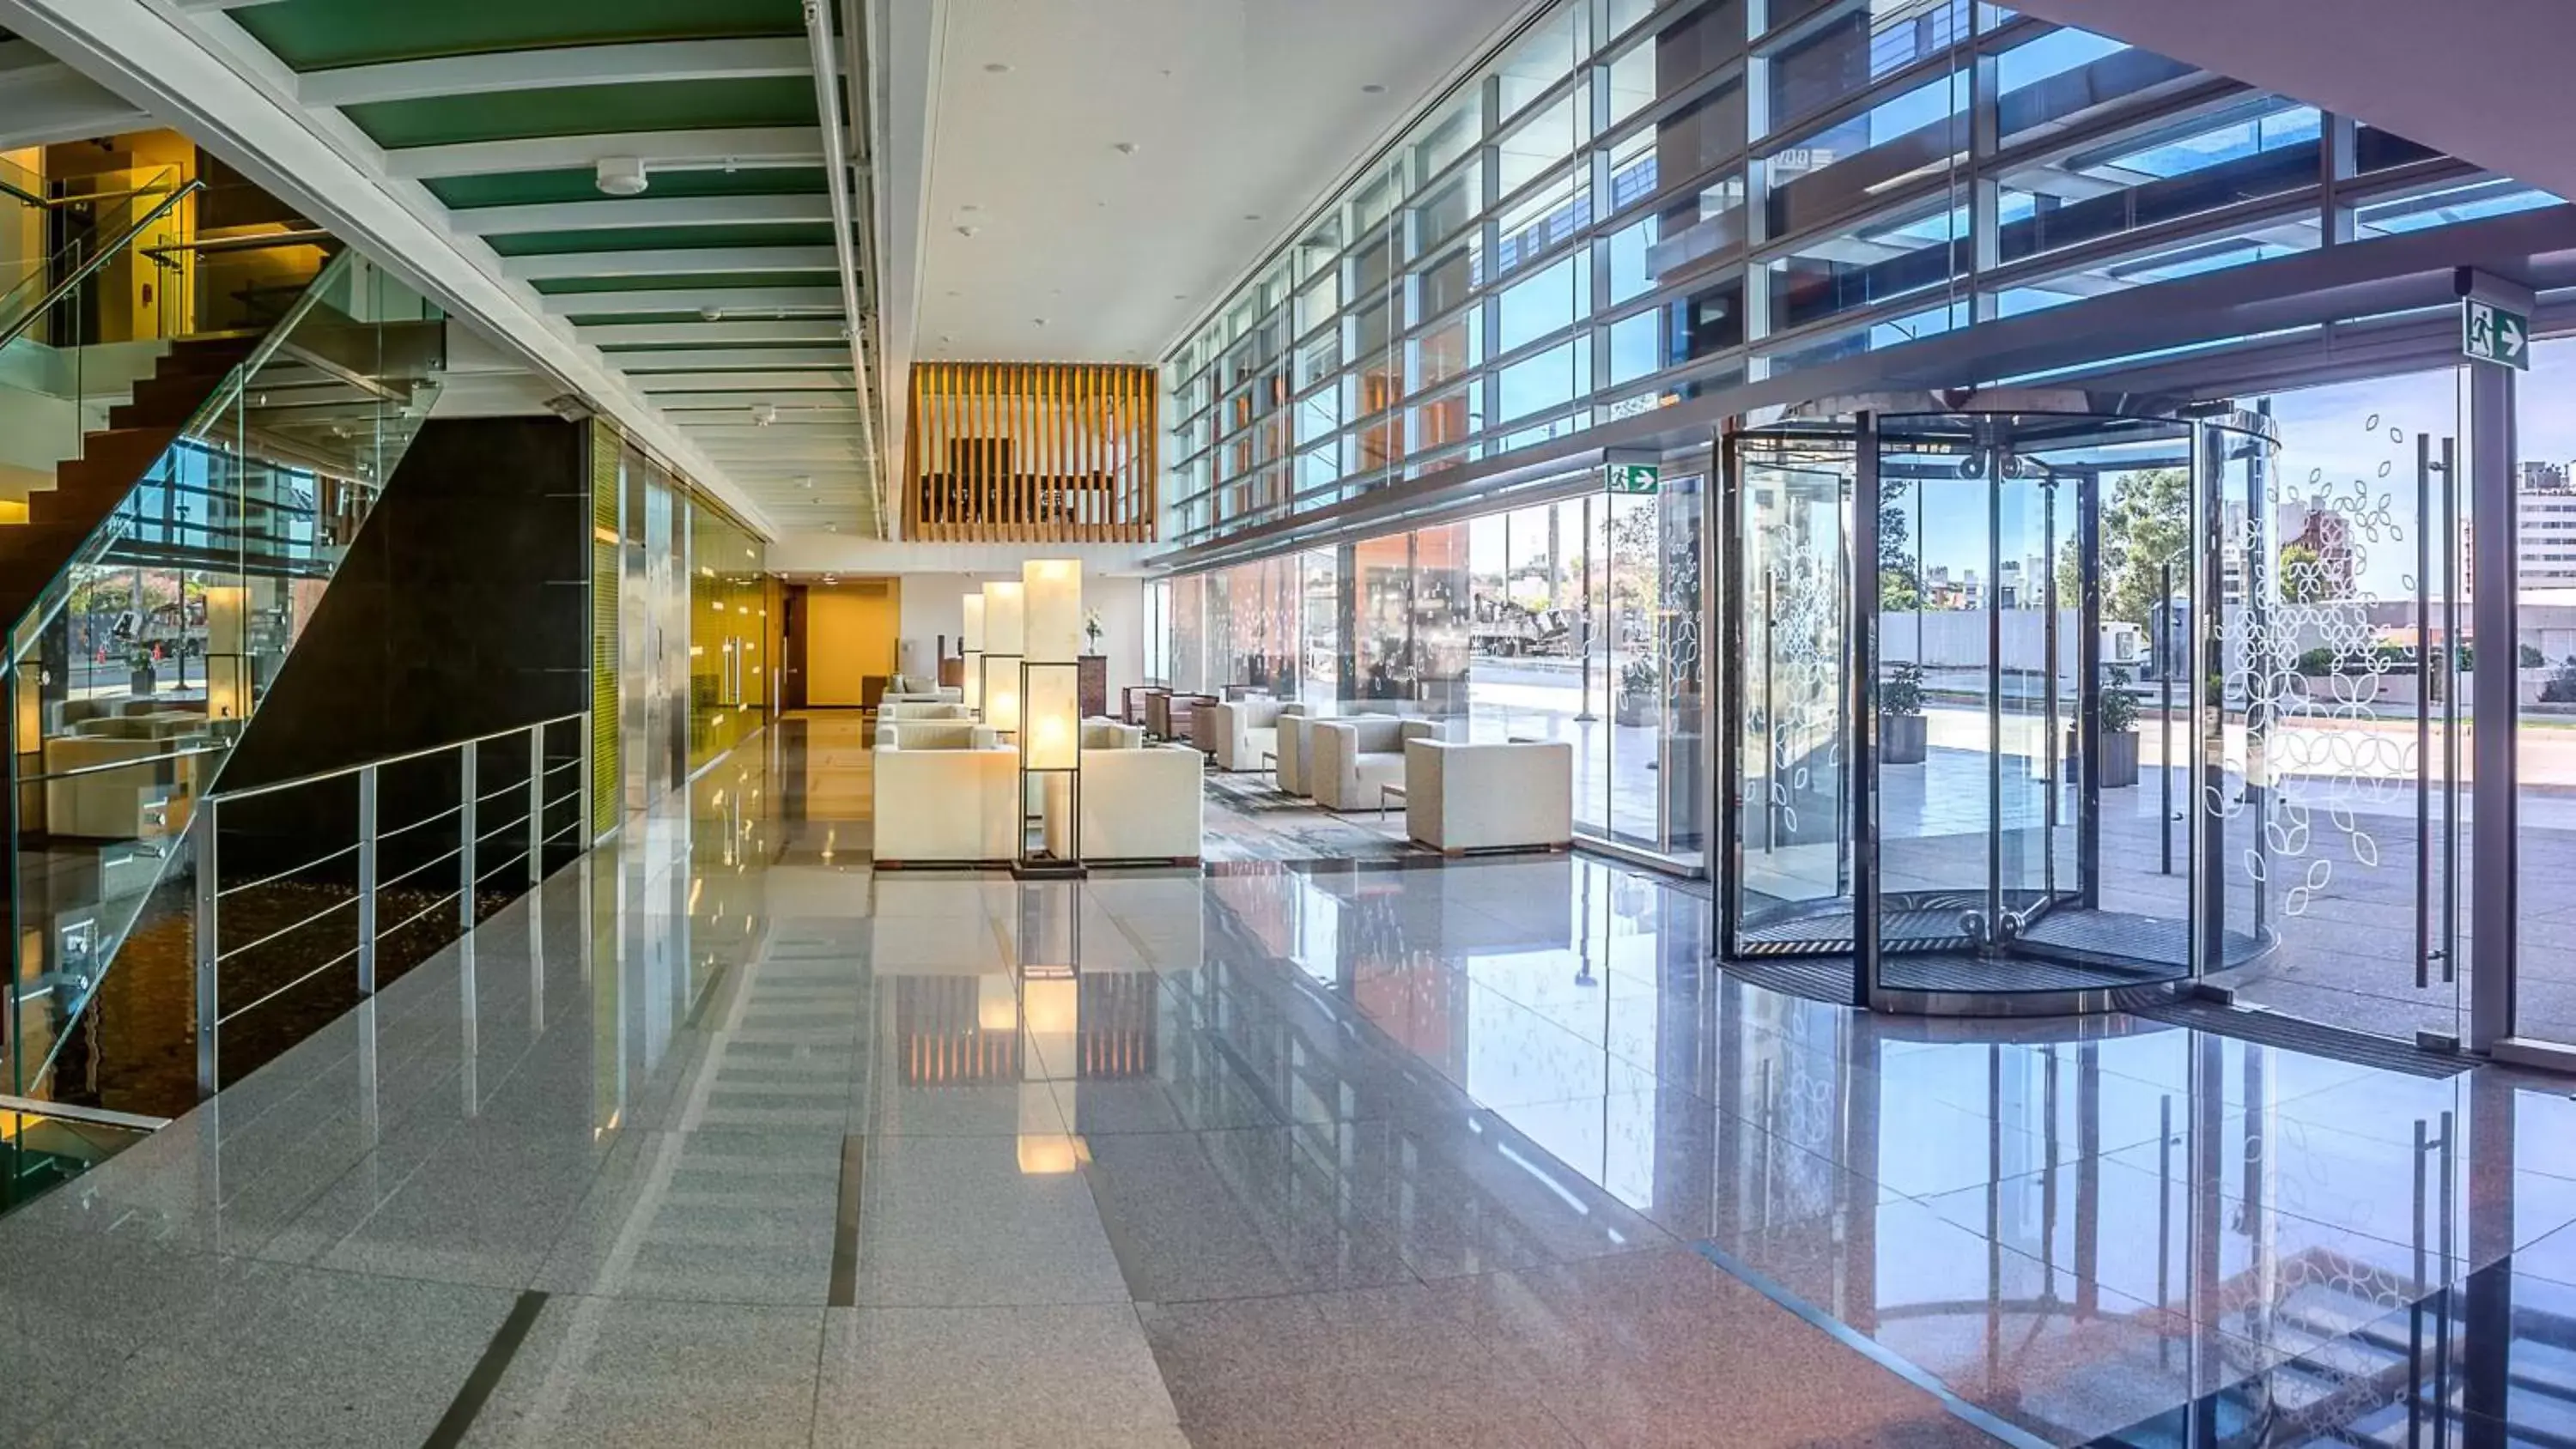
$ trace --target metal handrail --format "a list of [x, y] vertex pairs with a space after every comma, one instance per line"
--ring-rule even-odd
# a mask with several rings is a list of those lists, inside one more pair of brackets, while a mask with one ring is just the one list
[[206, 186], [201, 179], [191, 179], [167, 196], [131, 225], [111, 243], [100, 248], [15, 321], [0, 327], [0, 347], [5, 347], [22, 335], [116, 254], [184, 199]]
[[[220, 1083], [219, 1039], [221, 1026], [330, 971], [355, 962], [356, 988], [363, 997], [375, 994], [379, 943], [441, 912], [453, 909], [460, 932], [475, 928], [480, 892], [493, 882], [523, 875], [526, 890], [539, 889], [550, 847], [569, 833], [577, 843], [587, 812], [579, 807], [589, 793], [590, 715], [584, 711], [353, 765], [203, 797], [191, 829], [199, 832], [194, 914], [198, 1077], [201, 1094], [211, 1095]], [[249, 886], [224, 887], [220, 880], [220, 820], [228, 803], [352, 776], [356, 777], [357, 840], [348, 846], [251, 884], [261, 886], [327, 861], [355, 854], [356, 893], [242, 945], [225, 948], [219, 939], [222, 901]], [[355, 906], [356, 946], [233, 1011], [223, 1009], [221, 971], [223, 964]], [[385, 830], [378, 819], [380, 774], [387, 766], [441, 756], [453, 757], [457, 804], [408, 825]], [[389, 839], [451, 817], [457, 821], [457, 845], [388, 879], [380, 875], [382, 848]], [[377, 912], [384, 893], [443, 869], [453, 868], [455, 887], [389, 927], [380, 927]], [[507, 739], [522, 745], [528, 774], [488, 793], [479, 788], [478, 768], [484, 745]], [[579, 751], [567, 764], [578, 766], [573, 790], [549, 802], [546, 782], [564, 767], [546, 765], [549, 729], [572, 724]], [[478, 816], [480, 807], [513, 794], [524, 796], [523, 806], [486, 830]], [[546, 810], [568, 799], [576, 803], [575, 819], [551, 835], [545, 831]], [[494, 863], [485, 850], [508, 851], [515, 835], [518, 849]]]
[[360, 772], [427, 758], [495, 740], [523, 736], [531, 729], [542, 729], [589, 718], [586, 711], [565, 714], [466, 739], [284, 780], [211, 794], [205, 798], [227, 803]]

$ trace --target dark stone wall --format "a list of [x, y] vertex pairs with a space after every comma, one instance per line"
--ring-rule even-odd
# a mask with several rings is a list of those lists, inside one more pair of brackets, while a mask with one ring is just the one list
[[[213, 787], [219, 794], [499, 732], [586, 709], [590, 699], [588, 429], [549, 417], [431, 421], [414, 440]], [[222, 877], [228, 882], [282, 854], [274, 869], [347, 842], [354, 827], [354, 792], [310, 787], [227, 807]], [[384, 771], [379, 788], [379, 824], [388, 830], [457, 803], [457, 767], [453, 754]], [[527, 776], [526, 748], [490, 745], [481, 750], [480, 786], [486, 792]], [[581, 731], [568, 724], [549, 732], [557, 759], [576, 752]], [[485, 806], [485, 829], [518, 810], [523, 797], [506, 797]], [[451, 830], [423, 830], [422, 835], [454, 846]], [[484, 848], [495, 863], [510, 852], [496, 843]], [[577, 771], [555, 777], [568, 790]]]

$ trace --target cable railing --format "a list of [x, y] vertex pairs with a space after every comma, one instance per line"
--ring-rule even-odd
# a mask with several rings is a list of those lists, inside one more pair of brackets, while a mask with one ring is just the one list
[[[249, 1033], [250, 1060], [234, 1059], [233, 1075], [259, 1065], [473, 927], [481, 916], [540, 884], [551, 865], [568, 861], [587, 845], [589, 714], [583, 712], [361, 764], [209, 795], [197, 807], [193, 923], [197, 1091], [209, 1097], [224, 1083], [226, 1033]], [[300, 993], [309, 998], [299, 1012], [277, 1009]], [[347, 833], [313, 854], [316, 833], [335, 837]], [[236, 859], [249, 863], [236, 880], [227, 874]]]

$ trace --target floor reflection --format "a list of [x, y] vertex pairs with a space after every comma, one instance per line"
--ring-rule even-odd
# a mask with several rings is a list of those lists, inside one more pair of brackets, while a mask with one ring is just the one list
[[[2576, 1431], [2576, 1106], [2561, 1089], [2485, 1071], [2431, 1080], [2130, 1019], [1967, 1024], [1872, 1016], [1770, 992], [1711, 969], [1708, 901], [1581, 855], [1429, 865], [1235, 863], [1047, 884], [971, 872], [874, 872], [866, 856], [867, 756], [853, 718], [790, 720], [601, 851], [206, 1109], [0, 1224], [22, 1261], [83, 1262], [112, 1277], [128, 1254], [378, 1284], [399, 1320], [440, 1284], [492, 1297], [456, 1300], [460, 1352], [402, 1367], [433, 1423], [514, 1303], [545, 1298], [484, 1412], [527, 1442], [2562, 1443]], [[148, 1368], [74, 1372], [69, 1350], [23, 1332], [0, 1345], [28, 1368], [0, 1437], [81, 1412], [89, 1438], [151, 1437], [185, 1410]], [[246, 1290], [212, 1270], [191, 1310], [118, 1325], [81, 1363], [159, 1364], [200, 1339], [236, 1344]], [[346, 1319], [264, 1323], [229, 1363], [246, 1394]], [[736, 1365], [723, 1417], [691, 1387]]]

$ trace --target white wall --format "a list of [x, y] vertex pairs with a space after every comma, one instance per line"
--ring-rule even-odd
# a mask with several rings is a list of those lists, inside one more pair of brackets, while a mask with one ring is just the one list
[[[1018, 577], [1015, 572], [994, 571], [987, 573], [911, 573], [901, 576], [900, 645], [901, 672], [929, 674], [940, 634], [946, 634], [949, 651], [954, 654], [962, 624], [962, 597], [987, 582]], [[1082, 584], [1085, 609], [1098, 611], [1103, 628], [1101, 651], [1106, 657], [1110, 708], [1116, 710], [1121, 689], [1143, 683], [1143, 579], [1132, 576], [1108, 576], [1086, 570]]]

